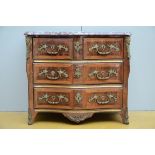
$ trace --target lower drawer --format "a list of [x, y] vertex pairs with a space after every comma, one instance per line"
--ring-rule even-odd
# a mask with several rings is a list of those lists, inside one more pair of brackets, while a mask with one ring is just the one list
[[34, 63], [33, 67], [34, 73], [34, 83], [37, 84], [96, 84], [115, 83], [123, 83], [123, 63], [121, 62], [114, 62], [109, 63], [105, 62], [95, 63], [90, 63], [92, 62], [86, 63], [87, 62], [83, 63], [74, 63], [76, 64], [70, 63]]
[[98, 87], [94, 87], [96, 88], [89, 86], [90, 87], [75, 88], [71, 87], [67, 88], [61, 87], [53, 87], [55, 86], [48, 88], [34, 88], [34, 100], [35, 108], [62, 109], [91, 109], [110, 108], [121, 108], [122, 102], [122, 88], [115, 88], [102, 87], [104, 88]]

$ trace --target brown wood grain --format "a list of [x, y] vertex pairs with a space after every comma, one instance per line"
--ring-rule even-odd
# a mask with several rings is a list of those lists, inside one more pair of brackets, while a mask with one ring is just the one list
[[33, 124], [34, 121], [37, 115], [37, 111], [36, 113], [34, 109], [33, 99], [34, 95], [33, 97], [33, 63], [32, 48], [32, 37], [26, 37], [27, 54], [26, 68], [28, 81], [28, 123], [29, 125]]
[[[85, 95], [86, 109], [93, 109], [108, 108], [121, 108], [122, 104], [122, 89], [120, 88], [105, 88], [99, 89], [95, 88], [97, 89], [88, 89], [85, 91]], [[90, 97], [94, 95], [102, 96], [106, 96], [108, 94], [116, 94], [117, 100], [115, 103], [103, 104], [104, 105], [93, 102], [90, 103], [89, 100]]]
[[[128, 54], [127, 40], [130, 36], [124, 35], [66, 35], [57, 36], [47, 35], [38, 35], [26, 36], [30, 42], [27, 45], [27, 61], [26, 68], [28, 79], [28, 110], [29, 114], [28, 120], [28, 124], [33, 124], [39, 110], [41, 111], [54, 110], [58, 112], [62, 109], [64, 114], [73, 110], [75, 115], [69, 117], [74, 117], [75, 121], [80, 117], [85, 117], [85, 115], [77, 115], [82, 111], [86, 110], [88, 114], [88, 112], [92, 110], [96, 112], [103, 110], [113, 111], [114, 110], [118, 110], [122, 118], [122, 122], [125, 124], [128, 124], [128, 80], [130, 69], [130, 64]], [[68, 51], [63, 50], [53, 55], [49, 54], [53, 50], [51, 45], [56, 45], [54, 50], [58, 51], [58, 45], [62, 45], [66, 48], [67, 46]], [[122, 84], [123, 88], [113, 87], [97, 87], [107, 84]], [[99, 53], [94, 50], [90, 51], [95, 44], [104, 45], [99, 49]], [[97, 100], [90, 101], [89, 99], [95, 95], [99, 96], [98, 102]], [[49, 45], [45, 50], [37, 50], [44, 44]], [[97, 60], [112, 60], [112, 62], [94, 62]], [[112, 94], [116, 100], [109, 100], [108, 94]], [[81, 47], [79, 51], [77, 51], [77, 47], [75, 45], [78, 41]], [[57, 73], [65, 70], [65, 77], [64, 74], [59, 77]], [[42, 60], [57, 60], [57, 62], [45, 62]], [[46, 85], [50, 86], [51, 84], [60, 86], [58, 87], [45, 87]], [[110, 53], [106, 54], [101, 53], [100, 51], [107, 52], [110, 48]], [[91, 87], [78, 87], [81, 85], [88, 85]], [[109, 73], [113, 69], [115, 73], [111, 75]], [[40, 62], [34, 62], [34, 60], [40, 60]], [[101, 102], [99, 101], [108, 101], [108, 103]], [[47, 74], [44, 73], [43, 70], [46, 70]], [[60, 60], [65, 61], [60, 63], [59, 62]], [[118, 62], [117, 60], [122, 60], [122, 62]], [[41, 88], [35, 87], [41, 85]], [[119, 47], [116, 51], [115, 47]], [[76, 60], [81, 61], [76, 63]], [[93, 61], [91, 62], [87, 63], [87, 61]], [[47, 49], [50, 52], [46, 52]], [[73, 88], [69, 86], [75, 86]], [[92, 84], [94, 86], [91, 88]], [[79, 119], [83, 120], [82, 118]]]
[[[33, 41], [33, 55], [34, 59], [72, 59], [73, 57], [73, 39], [71, 38], [34, 38]], [[43, 51], [39, 51], [38, 48], [43, 44], [45, 44], [49, 46], [47, 49], [48, 51], [52, 51], [51, 50], [50, 46], [53, 45], [63, 45], [67, 47], [68, 49], [68, 51], [66, 51], [58, 52], [61, 54], [51, 55], [47, 53], [42, 50]], [[56, 49], [57, 51], [59, 50], [57, 49]]]
[[[35, 108], [45, 108], [49, 109], [47, 108], [60, 109], [72, 109], [73, 103], [73, 94], [72, 90], [68, 89], [54, 88], [34, 88], [34, 102]], [[39, 101], [39, 97], [40, 97], [45, 94], [46, 94], [47, 94], [51, 96], [53, 95], [54, 96], [62, 94], [63, 95], [68, 96], [66, 97], [70, 100], [66, 103], [54, 104], [48, 104], [47, 102]], [[49, 101], [51, 100], [50, 98]]]
[[[92, 88], [88, 89], [88, 88], [83, 89], [61, 88], [56, 88], [52, 87], [54, 88], [34, 88], [34, 100], [35, 108], [46, 108], [71, 109], [91, 109], [110, 108], [121, 108], [122, 104], [122, 88], [98, 88], [94, 89]], [[96, 103], [90, 103], [89, 100], [90, 97], [95, 94], [99, 95], [114, 94], [112, 93], [116, 94], [117, 100], [117, 102], [115, 103], [106, 104], [100, 105]], [[69, 98], [69, 102], [60, 104], [54, 105], [51, 104], [51, 105], [46, 102], [43, 102], [46, 100], [41, 101], [38, 99], [44, 95], [44, 94], [53, 95], [55, 96], [60, 94], [65, 95]], [[79, 93], [80, 95], [80, 99], [77, 99], [77, 94]]]
[[[34, 83], [43, 84], [95, 84], [114, 83], [123, 83], [123, 63], [88, 63], [90, 64], [85, 63], [81, 64], [82, 63], [75, 63], [77, 64], [71, 63], [64, 63], [66, 64], [60, 63], [34, 63], [33, 68], [34, 66]], [[56, 71], [61, 70], [65, 70], [68, 75], [68, 77], [61, 78], [54, 80], [56, 79], [49, 79], [45, 76], [41, 76], [40, 73], [47, 68], [49, 77], [52, 70]], [[93, 71], [98, 71], [102, 79], [97, 78], [97, 74], [90, 76], [90, 73], [95, 72]], [[109, 77], [109, 72], [112, 69], [117, 71], [117, 74]], [[108, 77], [107, 79], [104, 79], [104, 77]]]
[[[119, 59], [123, 58], [123, 38], [85, 38], [84, 41], [84, 59], [115, 59], [119, 58]], [[118, 44], [120, 49], [118, 49], [120, 50], [116, 52], [113, 50], [111, 50], [111, 53], [106, 55], [99, 55], [98, 53], [94, 52], [90, 52], [89, 49], [91, 47], [95, 44], [100, 44], [98, 45], [106, 44], [104, 45], [109, 44], [113, 44], [116, 43]]]
[[[33, 68], [34, 66], [34, 83], [43, 84], [72, 84], [73, 78], [73, 74], [72, 76], [73, 70], [73, 68], [72, 64], [64, 64], [60, 63], [62, 64], [56, 63], [34, 63]], [[61, 71], [59, 70], [63, 71], [64, 70], [68, 75], [68, 77], [63, 77], [55, 80], [49, 79], [48, 80], [47, 76], [40, 76], [39, 73], [40, 73], [44, 70], [47, 69], [48, 71], [48, 76], [51, 77], [52, 77], [51, 75], [51, 71]], [[56, 76], [58, 76], [57, 73]]]
[[[122, 83], [123, 81], [123, 64], [121, 63], [94, 63], [90, 64], [84, 64], [84, 82], [87, 84], [96, 84], [113, 83]], [[113, 69], [117, 71], [117, 75], [112, 76], [106, 79], [102, 79], [104, 77], [108, 77], [108, 71], [112, 69]], [[99, 71], [101, 78], [101, 79], [96, 77], [98, 76], [95, 75], [91, 76], [92, 77], [88, 76], [94, 71]], [[103, 73], [103, 76], [101, 76], [101, 73]]]

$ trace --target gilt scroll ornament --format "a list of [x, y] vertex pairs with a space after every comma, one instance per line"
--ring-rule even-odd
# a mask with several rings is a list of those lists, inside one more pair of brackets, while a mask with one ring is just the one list
[[67, 96], [63, 94], [50, 95], [46, 93], [44, 94], [40, 97], [39, 98], [38, 97], [39, 101], [43, 101], [45, 103], [54, 105], [59, 104], [63, 104], [68, 103], [69, 100]]
[[55, 55], [62, 54], [62, 52], [68, 52], [69, 50], [67, 46], [61, 44], [57, 45], [52, 44], [50, 45], [45, 44], [41, 44], [38, 49], [39, 52], [42, 52], [40, 51], [45, 52], [50, 55]]
[[85, 121], [84, 120], [89, 118], [93, 116], [94, 113], [90, 112], [86, 113], [87, 112], [84, 113], [80, 112], [78, 113], [79, 112], [66, 113], [68, 112], [62, 114], [69, 119], [71, 121], [75, 122], [76, 123], [80, 123], [81, 121]]
[[107, 71], [101, 71], [95, 70], [90, 72], [89, 75], [90, 78], [94, 78], [94, 77], [98, 79], [99, 80], [106, 80], [111, 78], [112, 77], [117, 77], [118, 74], [116, 69], [110, 69]]
[[130, 49], [130, 37], [129, 36], [125, 38], [126, 49], [128, 54], [128, 55], [129, 60], [131, 58]]
[[118, 43], [108, 44], [103, 44], [105, 43], [100, 44], [96, 43], [97, 44], [93, 44], [89, 49], [89, 52], [94, 52], [100, 55], [108, 55], [112, 53], [112, 51], [119, 52], [120, 51], [119, 44]]
[[106, 104], [115, 103], [117, 102], [117, 98], [116, 94], [108, 93], [110, 94], [99, 95], [95, 94], [90, 97], [89, 99], [89, 103], [96, 103], [100, 105]]
[[32, 39], [33, 38], [26, 36], [26, 58], [28, 61], [30, 52], [30, 47], [32, 44]]
[[64, 69], [58, 68], [56, 69], [44, 69], [39, 72], [39, 76], [42, 77], [43, 77], [49, 80], [54, 80], [65, 79], [69, 77], [69, 76], [66, 70]]

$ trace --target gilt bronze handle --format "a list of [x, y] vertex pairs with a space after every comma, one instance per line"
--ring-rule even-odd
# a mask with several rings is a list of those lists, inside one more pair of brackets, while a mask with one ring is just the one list
[[117, 77], [117, 70], [115, 69], [110, 69], [107, 71], [101, 71], [95, 70], [89, 73], [89, 77], [92, 78], [96, 77], [98, 80], [106, 80], [111, 78], [112, 77]]
[[89, 52], [94, 52], [100, 55], [107, 55], [111, 54], [113, 50], [117, 52], [120, 50], [119, 45], [117, 43], [111, 44], [99, 44], [97, 43], [93, 45], [89, 48]]
[[48, 69], [50, 70], [45, 69], [41, 70], [39, 74], [39, 76], [46, 78], [50, 80], [54, 80], [65, 79], [69, 77], [69, 76], [66, 70], [64, 69], [60, 69], [62, 68], [58, 69], [50, 69], [52, 70]]
[[68, 103], [69, 100], [67, 96], [62, 94], [54, 95], [49, 95], [47, 93], [43, 94], [41, 97], [37, 98], [40, 100], [38, 101], [43, 101], [44, 103], [53, 104], [51, 105], [61, 104]]
[[38, 49], [38, 51], [46, 52], [47, 54], [52, 55], [57, 55], [62, 53], [63, 52], [68, 52], [69, 50], [67, 46], [66, 48], [66, 46], [61, 44], [57, 45], [51, 44], [53, 45], [41, 44]]
[[118, 102], [117, 101], [117, 96], [115, 94], [109, 93], [110, 94], [102, 95], [98, 95], [96, 94], [90, 97], [89, 99], [89, 103], [96, 103], [100, 105], [114, 103]]

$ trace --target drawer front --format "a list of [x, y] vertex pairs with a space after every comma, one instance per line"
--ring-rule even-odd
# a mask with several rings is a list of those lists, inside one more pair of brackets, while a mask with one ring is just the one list
[[34, 83], [43, 84], [97, 84], [116, 83], [123, 83], [123, 63], [89, 63], [81, 64], [83, 63], [77, 64], [79, 63], [74, 64], [64, 63], [34, 63]]
[[73, 78], [72, 74], [73, 70], [72, 64], [53, 63], [34, 63], [33, 68], [34, 66], [34, 83], [47, 84], [72, 84], [72, 79], [73, 81], [72, 76]]
[[35, 108], [50, 108], [69, 109], [93, 109], [112, 108], [121, 108], [122, 102], [122, 88], [91, 88], [93, 87], [85, 88], [77, 88], [79, 89], [73, 88], [66, 88], [59, 86], [61, 87], [41, 88], [34, 88], [34, 100]]
[[85, 38], [84, 41], [84, 59], [102, 59], [119, 58], [123, 58], [123, 38]]
[[34, 38], [33, 41], [33, 55], [34, 59], [72, 59], [73, 52], [73, 39], [71, 38]]
[[87, 89], [85, 93], [86, 103], [86, 108], [88, 109], [92, 109], [109, 108], [121, 108], [122, 102], [122, 89], [120, 88], [106, 88], [102, 89]]
[[35, 108], [49, 108], [58, 109], [56, 108], [63, 109], [70, 109], [72, 108], [73, 98], [73, 94], [71, 89], [51, 88], [34, 88], [34, 103]]
[[116, 83], [123, 83], [123, 64], [121, 63], [98, 63], [92, 64], [92, 63], [90, 64], [86, 64], [84, 68], [85, 68], [84, 71], [83, 76], [84, 74], [84, 79], [85, 83], [89, 84], [93, 84]]

